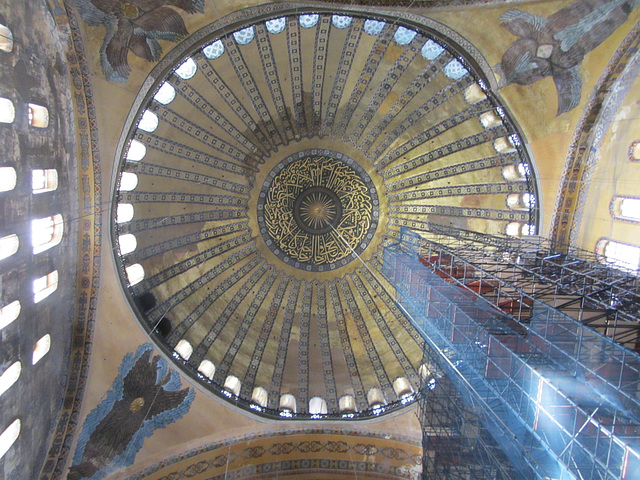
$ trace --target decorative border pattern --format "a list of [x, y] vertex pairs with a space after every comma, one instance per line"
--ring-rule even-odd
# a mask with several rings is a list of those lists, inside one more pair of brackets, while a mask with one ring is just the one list
[[101, 261], [102, 225], [102, 189], [97, 121], [90, 78], [91, 74], [87, 60], [80, 30], [72, 5], [64, 4], [62, 9], [57, 0], [50, 0], [51, 10], [57, 26], [62, 29], [68, 29], [70, 40], [66, 59], [69, 72], [76, 119], [79, 191], [81, 210], [79, 214], [81, 220], [78, 243], [79, 256], [76, 313], [71, 349], [71, 364], [69, 368], [67, 389], [58, 424], [54, 432], [49, 450], [40, 476], [40, 480], [61, 478], [70, 451], [75, 431], [78, 425], [80, 407], [87, 382], [97, 303]]

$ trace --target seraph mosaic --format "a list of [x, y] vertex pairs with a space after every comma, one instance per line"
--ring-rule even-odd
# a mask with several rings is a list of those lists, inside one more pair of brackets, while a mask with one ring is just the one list
[[204, 0], [75, 0], [81, 18], [90, 26], [102, 25], [107, 29], [100, 51], [100, 56], [102, 72], [109, 81], [124, 82], [128, 79], [131, 69], [128, 62], [129, 51], [150, 62], [157, 62], [162, 57], [162, 49], [158, 40], [177, 42], [189, 34], [182, 18], [175, 8], [191, 13], [204, 13]]
[[505, 52], [500, 63], [495, 68], [500, 77], [500, 87], [512, 83], [523, 85], [529, 85], [545, 77], [552, 76], [557, 89], [558, 101], [557, 115], [570, 111], [578, 105], [580, 101], [582, 87], [580, 64], [586, 54], [598, 46], [628, 19], [630, 12], [640, 4], [640, 0], [577, 0], [547, 18], [519, 10], [509, 10], [500, 17], [501, 25], [514, 35], [518, 37]]
[[153, 348], [151, 344], [142, 344], [134, 354], [130, 353], [124, 357], [117, 376], [105, 399], [87, 416], [80, 434], [73, 461], [68, 477], [69, 480], [98, 480], [117, 470], [133, 464], [137, 453], [142, 447], [144, 440], [152, 435], [154, 431], [178, 420], [188, 412], [195, 395], [193, 388], [180, 389], [181, 383], [177, 372], [168, 369], [167, 361], [157, 355], [152, 356]]

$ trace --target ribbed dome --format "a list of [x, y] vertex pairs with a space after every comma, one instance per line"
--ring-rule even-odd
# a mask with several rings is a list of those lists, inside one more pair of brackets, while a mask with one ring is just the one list
[[381, 273], [381, 250], [404, 226], [421, 231], [430, 221], [489, 233], [533, 233], [537, 220], [532, 170], [512, 121], [462, 51], [436, 33], [388, 19], [323, 13], [279, 14], [274, 18], [217, 31], [190, 50], [168, 71], [150, 79], [142, 104], [134, 106], [138, 125], [128, 132], [114, 197], [114, 237], [125, 283], [143, 322], [160, 344], [176, 351], [175, 360], [215, 392], [254, 410], [303, 414], [350, 413], [354, 410], [378, 414], [385, 402], [399, 406], [412, 400], [405, 380], [416, 390], [423, 343], [393, 299], [393, 290]]

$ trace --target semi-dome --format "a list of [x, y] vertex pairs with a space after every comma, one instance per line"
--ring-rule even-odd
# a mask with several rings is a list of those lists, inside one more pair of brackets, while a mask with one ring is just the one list
[[418, 383], [424, 343], [394, 299], [394, 288], [382, 274], [382, 247], [394, 241], [403, 226], [420, 232], [434, 222], [487, 233], [533, 234], [538, 221], [536, 184], [522, 136], [474, 56], [435, 27], [384, 16], [368, 17], [359, 12], [291, 11], [274, 9], [272, 17], [206, 29], [186, 41], [152, 72], [139, 94], [123, 136], [113, 202], [112, 233], [123, 285], [142, 325], [183, 369], [222, 398], [266, 415], [302, 418], [379, 415], [411, 402]]

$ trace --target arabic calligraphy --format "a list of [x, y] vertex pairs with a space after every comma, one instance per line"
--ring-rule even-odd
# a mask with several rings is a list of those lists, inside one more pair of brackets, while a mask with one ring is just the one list
[[279, 165], [272, 174], [270, 182], [266, 182], [261, 195], [263, 215], [259, 219], [263, 236], [274, 253], [286, 262], [303, 269], [317, 271], [323, 268], [314, 268], [322, 265], [341, 266], [352, 260], [354, 252], [358, 253], [365, 249], [377, 225], [377, 217], [374, 213], [374, 202], [377, 206], [377, 195], [370, 179], [364, 170], [352, 160], [344, 161], [342, 154], [328, 155], [323, 150], [321, 155], [296, 155]]

